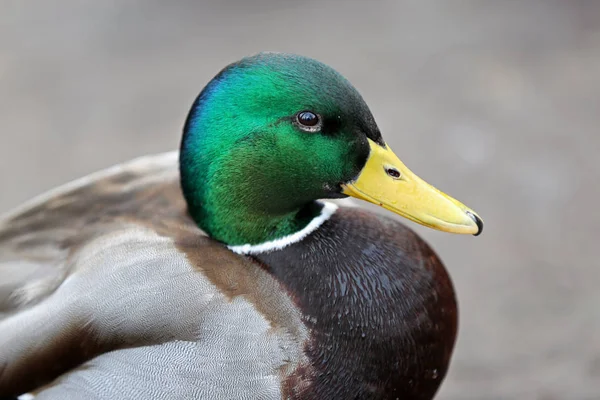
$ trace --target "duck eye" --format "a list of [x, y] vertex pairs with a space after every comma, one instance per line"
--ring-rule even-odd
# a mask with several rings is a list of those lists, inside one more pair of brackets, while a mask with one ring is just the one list
[[314, 113], [310, 111], [303, 111], [297, 114], [297, 120], [300, 125], [304, 127], [312, 128], [316, 127], [319, 123], [319, 117]]

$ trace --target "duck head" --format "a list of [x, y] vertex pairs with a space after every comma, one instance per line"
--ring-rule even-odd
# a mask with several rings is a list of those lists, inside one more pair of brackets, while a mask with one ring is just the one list
[[481, 232], [482, 222], [475, 212], [425, 182], [407, 168], [386, 144], [368, 107], [358, 92], [343, 76], [323, 63], [301, 56], [277, 53], [263, 53], [240, 60], [226, 67], [207, 84], [192, 106], [185, 125], [180, 154], [181, 184], [191, 215], [199, 226], [215, 239], [231, 245], [256, 244], [277, 239], [301, 230], [322, 212], [323, 205], [315, 200], [351, 196], [374, 203], [415, 222], [442, 231], [476, 235]]

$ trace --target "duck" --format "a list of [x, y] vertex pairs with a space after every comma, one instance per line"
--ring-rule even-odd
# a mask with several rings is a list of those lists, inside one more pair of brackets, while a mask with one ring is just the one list
[[[367, 104], [350, 82], [334, 69], [312, 58], [287, 53], [258, 53], [227, 65], [205, 86], [194, 101], [185, 122], [179, 151], [145, 156], [84, 177], [42, 195], [0, 217], [0, 398], [73, 399], [382, 399], [432, 400], [448, 371], [456, 338], [458, 318], [456, 295], [447, 269], [431, 247], [393, 214], [434, 229], [452, 233], [478, 235], [484, 226], [481, 218], [471, 209], [425, 182], [407, 168], [386, 144]], [[349, 196], [388, 209], [380, 214], [364, 208], [343, 206]]]

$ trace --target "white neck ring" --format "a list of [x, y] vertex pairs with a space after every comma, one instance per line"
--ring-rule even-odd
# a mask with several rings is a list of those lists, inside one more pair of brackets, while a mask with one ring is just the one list
[[248, 255], [265, 253], [282, 249], [292, 244], [299, 242], [316, 230], [335, 213], [338, 208], [336, 204], [329, 202], [322, 202], [323, 206], [320, 214], [312, 220], [301, 230], [289, 235], [270, 241], [254, 245], [249, 244], [230, 246], [227, 247], [232, 251], [238, 254]]

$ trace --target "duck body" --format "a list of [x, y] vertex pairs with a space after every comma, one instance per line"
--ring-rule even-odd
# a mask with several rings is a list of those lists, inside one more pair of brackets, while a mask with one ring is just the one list
[[246, 58], [225, 68], [199, 93], [186, 122], [180, 152], [144, 157], [89, 176], [41, 196], [0, 218], [0, 400], [31, 392], [40, 400], [99, 399], [374, 399], [432, 400], [447, 371], [457, 332], [457, 307], [453, 286], [442, 262], [425, 242], [400, 222], [359, 209], [341, 207], [322, 199], [352, 196], [375, 203], [424, 225], [451, 232], [479, 234], [482, 223], [473, 211], [418, 179], [388, 148], [360, 95], [339, 73], [314, 60], [292, 55], [268, 53]]
[[439, 259], [421, 239], [399, 222], [358, 209], [341, 207], [313, 235], [282, 250], [250, 256], [235, 254], [200, 231], [189, 216], [179, 186], [175, 153], [144, 158], [61, 188], [6, 216], [0, 224], [0, 269], [4, 277], [13, 277], [0, 283], [0, 365], [0, 395], [15, 395], [41, 388], [38, 399], [126, 398], [179, 399], [282, 399], [378, 399], [383, 398], [430, 399], [445, 375], [454, 343], [456, 328], [456, 305], [452, 285]]

